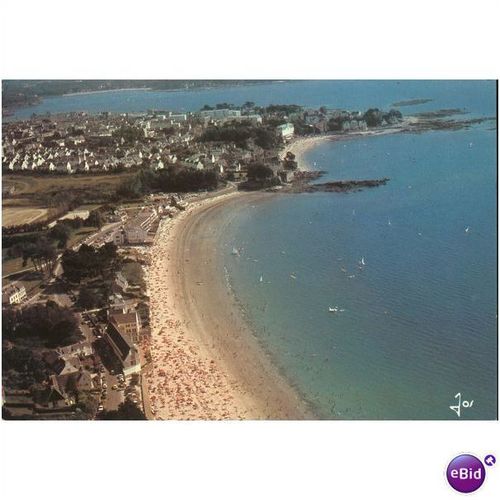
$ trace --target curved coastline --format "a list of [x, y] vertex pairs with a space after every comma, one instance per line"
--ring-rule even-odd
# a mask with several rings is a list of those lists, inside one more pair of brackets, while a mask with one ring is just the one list
[[[231, 206], [255, 203], [280, 194], [264, 192], [230, 192], [226, 189], [224, 193], [191, 204], [188, 209], [171, 220], [163, 221], [151, 252], [151, 264], [148, 275], [151, 304], [151, 339], [143, 345], [143, 352], [150, 351], [153, 360], [146, 371], [144, 388], [146, 413], [150, 419], [201, 419], [205, 420], [236, 419], [297, 420], [322, 418], [319, 412], [285, 375], [262, 344], [228, 281], [224, 265], [217, 253], [218, 243], [231, 216]], [[309, 150], [325, 141], [339, 141], [367, 136], [401, 132], [399, 128], [362, 133], [330, 134], [298, 139], [286, 145], [282, 154], [289, 150], [295, 154], [299, 169], [310, 170], [306, 155]]]
[[144, 351], [150, 350], [152, 362], [145, 372], [145, 399], [148, 417], [158, 419], [251, 419], [292, 420], [316, 418], [305, 400], [280, 372], [252, 332], [228, 283], [223, 264], [217, 254], [218, 242], [231, 216], [231, 206], [243, 203], [254, 203], [273, 194], [259, 192], [253, 193], [239, 193], [235, 192], [197, 202], [174, 220], [163, 221], [156, 241], [151, 251], [151, 265], [148, 275], [151, 303], [151, 339], [142, 346]]

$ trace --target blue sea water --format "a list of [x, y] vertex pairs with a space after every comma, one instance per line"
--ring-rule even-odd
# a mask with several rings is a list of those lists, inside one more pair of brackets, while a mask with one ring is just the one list
[[[462, 419], [494, 419], [497, 415], [497, 288], [496, 123], [486, 122], [467, 130], [391, 135], [324, 143], [308, 153], [308, 160], [327, 172], [325, 179], [391, 178], [386, 186], [348, 194], [326, 193], [276, 196], [268, 202], [239, 208], [219, 249], [233, 287], [259, 339], [292, 383], [308, 398], [320, 417], [351, 419], [456, 419], [450, 408], [458, 391], [474, 405], [462, 411]], [[17, 111], [16, 120], [34, 113], [73, 111], [143, 111], [150, 109], [197, 110], [205, 104], [255, 102], [259, 104], [286, 103], [362, 110], [375, 106], [386, 109], [397, 101], [418, 98], [433, 99], [428, 103], [400, 108], [403, 113], [460, 107], [471, 116], [496, 116], [496, 83], [489, 81], [302, 81], [191, 91], [167, 92], [128, 91], [51, 98], [36, 107]], [[240, 258], [230, 255], [232, 246], [244, 247]], [[337, 306], [345, 311], [332, 314], [327, 308]], [[358, 266], [362, 257], [367, 265]]]
[[[310, 159], [329, 171], [328, 179], [390, 177], [388, 185], [350, 194], [283, 195], [271, 202], [243, 209], [228, 233], [225, 259], [236, 295], [246, 307], [258, 334], [282, 368], [325, 418], [412, 419], [447, 419], [456, 416], [449, 408], [458, 392], [475, 403], [461, 418], [484, 419], [496, 417], [496, 201], [495, 132], [482, 129], [471, 131], [435, 132], [418, 135], [382, 136], [323, 145], [310, 153]], [[230, 257], [228, 249], [234, 245], [245, 248], [240, 258]], [[336, 306], [346, 311], [333, 314], [328, 309]], [[367, 265], [358, 265], [362, 257]]]
[[316, 80], [314, 81], [293, 81], [196, 90], [168, 91], [125, 90], [121, 91], [70, 95], [45, 98], [36, 106], [18, 109], [9, 120], [28, 119], [32, 114], [57, 113], [76, 111], [84, 111], [94, 113], [106, 111], [113, 112], [143, 112], [149, 110], [197, 111], [206, 104], [213, 105], [224, 102], [240, 105], [247, 101], [252, 101], [259, 105], [268, 105], [274, 103], [287, 104], [299, 104], [312, 107], [328, 106], [339, 108], [364, 110], [370, 107], [377, 107], [388, 109], [394, 102], [417, 98], [426, 98], [434, 100], [418, 106], [406, 106], [401, 109], [405, 112], [424, 111], [438, 108], [464, 108], [471, 112], [482, 114], [495, 113], [495, 82], [461, 81], [452, 81], [340, 80], [336, 81]]

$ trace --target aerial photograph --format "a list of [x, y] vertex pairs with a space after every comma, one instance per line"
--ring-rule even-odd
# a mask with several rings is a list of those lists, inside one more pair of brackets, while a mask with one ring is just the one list
[[2, 80], [2, 419], [9, 420], [497, 420], [497, 80], [93, 80]]

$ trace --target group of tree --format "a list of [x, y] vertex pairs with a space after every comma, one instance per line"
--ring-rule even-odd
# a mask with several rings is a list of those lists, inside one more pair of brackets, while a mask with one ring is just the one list
[[291, 114], [298, 113], [302, 110], [301, 106], [293, 104], [271, 104], [265, 108], [265, 112], [269, 114], [279, 114], [287, 116]]
[[264, 149], [271, 149], [277, 145], [277, 138], [274, 130], [270, 127], [254, 126], [234, 123], [219, 127], [208, 127], [199, 138], [200, 142], [219, 142], [226, 143], [230, 142], [243, 149], [248, 149], [251, 141], [258, 146]]
[[257, 162], [249, 165], [247, 171], [247, 176], [249, 180], [254, 181], [264, 181], [273, 177], [274, 173], [272, 169], [262, 163]]
[[218, 103], [214, 106], [209, 106], [211, 105], [205, 104], [201, 110], [203, 111], [207, 111], [217, 109], [217, 110], [222, 109], [236, 109], [237, 107], [233, 104], [225, 102], [221, 103]]
[[131, 145], [137, 143], [135, 142], [140, 141], [145, 138], [143, 130], [137, 127], [123, 125], [112, 133], [112, 136], [120, 140], [120, 142], [123, 138], [123, 144], [127, 145]]
[[68, 345], [79, 340], [80, 336], [78, 328], [78, 322], [71, 310], [69, 308], [60, 306], [54, 301], [48, 301], [44, 304], [38, 303], [22, 309], [4, 308], [2, 312], [3, 333], [4, 339], [14, 341], [17, 343], [27, 342], [25, 343], [39, 342], [48, 347], [54, 347]]
[[149, 169], [141, 169], [133, 176], [124, 181], [117, 190], [117, 196], [122, 199], [139, 198], [153, 191], [172, 192], [195, 192], [203, 190], [212, 190], [217, 188], [218, 184], [218, 178], [216, 172], [196, 169], [187, 167], [184, 168], [170, 165], [166, 168], [158, 171], [153, 171]]
[[99, 416], [99, 420], [146, 420], [146, 416], [140, 408], [130, 400], [126, 400], [126, 401], [120, 404], [117, 410], [103, 411]]
[[402, 114], [399, 110], [391, 109], [389, 112], [385, 112], [376, 108], [370, 108], [364, 113], [363, 117], [366, 122], [368, 127], [377, 127], [382, 126], [384, 122], [388, 124], [392, 124], [402, 119]]
[[86, 244], [82, 244], [77, 252], [69, 249], [64, 252], [61, 259], [64, 275], [70, 282], [79, 283], [83, 280], [99, 277], [103, 279], [110, 279], [119, 267], [119, 258], [117, 252], [117, 246], [113, 243], [107, 243], [99, 248], [95, 248]]
[[21, 250], [23, 262], [22, 264], [24, 268], [30, 261], [35, 269], [35, 271], [43, 273], [46, 271], [51, 272], [53, 269], [57, 259], [57, 252], [52, 242], [47, 237], [41, 236], [34, 242], [23, 245]]
[[104, 284], [96, 288], [87, 286], [82, 287], [79, 292], [77, 303], [78, 306], [84, 309], [93, 309], [98, 307], [102, 307], [106, 304], [106, 299], [111, 292], [110, 287]]
[[274, 175], [274, 171], [268, 166], [260, 162], [256, 162], [249, 165], [247, 171], [247, 181], [239, 185], [239, 189], [246, 190], [254, 190], [274, 186], [280, 183], [279, 179]]
[[3, 383], [10, 388], [18, 390], [24, 390], [28, 389], [35, 384], [40, 384], [46, 379], [50, 372], [49, 368], [39, 352], [30, 348], [15, 345], [14, 347], [2, 349], [2, 373]]

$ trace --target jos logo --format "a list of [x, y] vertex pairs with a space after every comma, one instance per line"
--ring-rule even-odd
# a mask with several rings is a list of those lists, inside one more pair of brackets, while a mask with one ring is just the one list
[[[474, 456], [469, 454], [463, 454], [454, 458], [448, 465], [446, 473], [447, 479], [451, 487], [457, 491], [463, 493], [470, 493], [475, 491], [481, 487], [486, 477], [486, 471], [482, 462]], [[492, 455], [487, 455], [483, 461], [487, 466], [491, 466], [495, 464], [496, 458]]]

